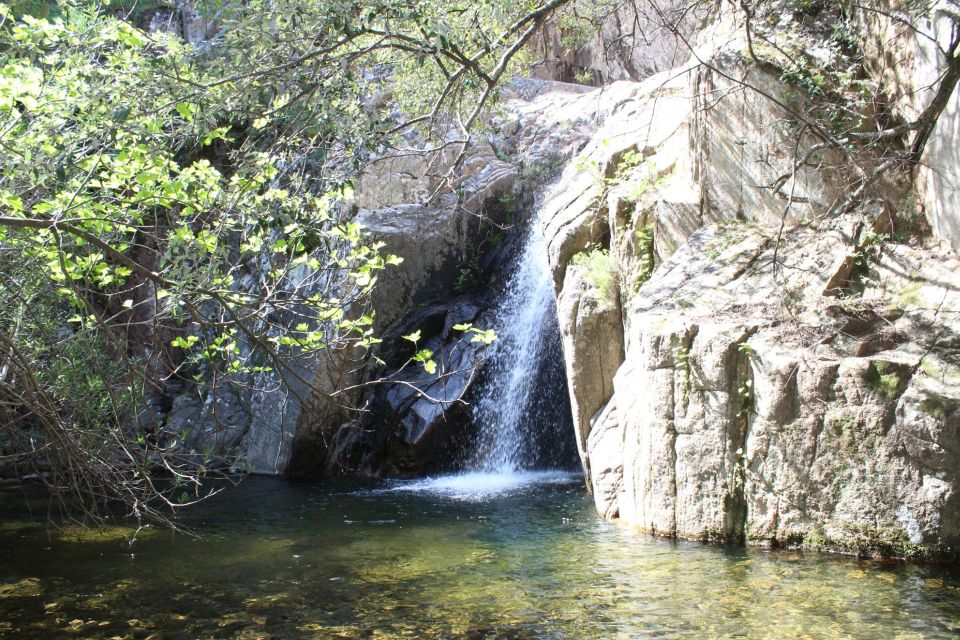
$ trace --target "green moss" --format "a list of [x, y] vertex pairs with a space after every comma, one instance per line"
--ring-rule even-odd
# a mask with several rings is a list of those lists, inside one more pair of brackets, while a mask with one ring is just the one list
[[847, 415], [831, 416], [829, 424], [831, 430], [834, 435], [845, 440], [851, 437], [855, 432], [855, 421], [849, 416]]
[[920, 559], [926, 556], [928, 552], [923, 546], [910, 542], [905, 533], [901, 530], [863, 526], [848, 525], [843, 528], [843, 537], [839, 540], [826, 539], [827, 545], [856, 555], [860, 557]]
[[960, 410], [960, 402], [954, 399], [948, 398], [935, 394], [928, 393], [921, 402], [920, 406], [923, 411], [941, 420], [945, 420], [948, 416], [952, 415]]
[[696, 538], [701, 542], [708, 543], [737, 544], [742, 544], [744, 540], [722, 529], [710, 529], [708, 528], [701, 531], [700, 535]]
[[819, 529], [815, 529], [806, 535], [799, 533], [795, 533], [790, 536], [796, 546], [816, 550], [823, 550], [832, 547], [830, 539]]
[[937, 364], [937, 363], [926, 357], [921, 360], [920, 367], [921, 371], [927, 376], [933, 378], [938, 378], [941, 376], [942, 372], [941, 368]]
[[869, 388], [876, 393], [888, 399], [892, 399], [898, 395], [901, 385], [901, 380], [899, 374], [891, 367], [890, 363], [881, 361], [872, 361], [864, 376], [864, 380]]
[[790, 531], [782, 534], [773, 541], [776, 547], [852, 555], [862, 558], [918, 560], [945, 557], [950, 551], [939, 544], [925, 546], [911, 542], [904, 531], [897, 529], [856, 525], [847, 525], [842, 528], [840, 535], [836, 537], [825, 534], [821, 528], [817, 527], [809, 531]]
[[923, 300], [920, 294], [922, 287], [920, 282], [913, 281], [900, 288], [895, 297], [893, 303], [894, 307], [903, 310], [920, 307]]
[[0, 583], [0, 600], [11, 598], [35, 598], [40, 596], [43, 592], [40, 581], [36, 578], [26, 578], [14, 583]]
[[[797, 548], [801, 547], [804, 541], [804, 534], [797, 532], [791, 532], [775, 540], [778, 547], [791, 548]], [[810, 534], [811, 537], [815, 537], [816, 541], [821, 541], [822, 535], [815, 531]]]
[[953, 384], [960, 384], [960, 370], [950, 366], [942, 362], [937, 361], [928, 355], [923, 358], [920, 365], [920, 371], [928, 377], [948, 383]]

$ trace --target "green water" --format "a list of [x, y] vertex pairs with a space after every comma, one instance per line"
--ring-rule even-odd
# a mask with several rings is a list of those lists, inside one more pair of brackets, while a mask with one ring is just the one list
[[297, 483], [253, 478], [191, 512], [184, 522], [205, 532], [202, 540], [151, 531], [131, 546], [119, 535], [51, 538], [29, 519], [18, 494], [0, 491], [0, 558], [0, 636], [14, 638], [463, 638], [960, 638], [960, 576], [947, 570], [904, 564], [879, 564], [813, 554], [777, 553], [664, 541], [599, 519], [576, 479], [559, 479], [482, 497], [454, 484], [446, 493], [404, 490], [409, 484]]

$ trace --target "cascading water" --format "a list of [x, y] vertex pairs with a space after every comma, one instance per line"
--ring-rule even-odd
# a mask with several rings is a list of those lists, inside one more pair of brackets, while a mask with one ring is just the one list
[[500, 305], [495, 314], [495, 328], [498, 338], [488, 355], [486, 382], [474, 406], [473, 416], [480, 429], [480, 439], [470, 467], [474, 470], [488, 472], [508, 472], [530, 467], [536, 461], [530, 452], [531, 428], [543, 422], [544, 416], [538, 415], [536, 398], [545, 360], [558, 336], [553, 288], [542, 231], [538, 220], [534, 220], [525, 243], [510, 277]]
[[572, 482], [579, 474], [557, 469], [570, 469], [576, 462], [576, 456], [552, 281], [540, 221], [536, 218], [529, 226], [525, 241], [508, 275], [504, 292], [488, 323], [497, 332], [497, 341], [486, 352], [487, 361], [482, 372], [482, 386], [473, 401], [472, 419], [478, 431], [476, 447], [465, 461], [465, 468], [462, 474], [427, 479], [399, 485], [394, 489], [440, 493], [462, 499], [482, 499], [538, 484]]

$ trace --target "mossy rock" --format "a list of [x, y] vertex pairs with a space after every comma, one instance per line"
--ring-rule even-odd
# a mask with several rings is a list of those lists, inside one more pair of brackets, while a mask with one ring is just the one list
[[14, 583], [6, 583], [0, 584], [0, 600], [15, 598], [33, 598], [41, 596], [43, 592], [40, 580], [36, 578], [26, 578]]

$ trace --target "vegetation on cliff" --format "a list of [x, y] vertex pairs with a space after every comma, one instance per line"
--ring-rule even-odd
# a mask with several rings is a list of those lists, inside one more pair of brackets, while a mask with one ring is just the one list
[[[206, 452], [182, 456], [151, 406], [158, 384], [203, 382], [204, 398], [217, 408], [220, 390], [275, 385], [311, 387], [312, 381], [293, 360], [323, 351], [365, 350], [377, 342], [370, 296], [382, 271], [399, 262], [352, 220], [352, 184], [360, 169], [386, 149], [419, 154], [426, 146], [453, 152], [444, 182], [429, 198], [459, 193], [455, 177], [500, 83], [536, 58], [529, 45], [549, 28], [560, 31], [566, 48], [600, 37], [609, 18], [629, 9], [692, 50], [687, 15], [728, 11], [731, 7], [678, 3], [666, 8], [638, 3], [494, 0], [465, 3], [358, 0], [156, 4], [65, 2], [0, 3], [0, 293], [7, 302], [0, 311], [0, 454], [7, 473], [40, 473], [76, 507], [81, 520], [99, 522], [111, 501], [121, 500], [135, 517], [164, 521], [169, 510], [201, 498], [200, 475], [221, 463]], [[829, 165], [848, 185], [830, 211], [848, 212], [873, 195], [891, 173], [916, 166], [960, 76], [960, 30], [941, 49], [947, 61], [930, 104], [912, 121], [903, 122], [889, 107], [892, 101], [864, 78], [852, 15], [857, 11], [890, 13], [882, 7], [787, 2], [790, 12], [838, 18], [829, 43], [830, 64], [821, 64], [795, 43], [805, 34], [777, 34], [779, 3], [761, 2], [734, 7], [747, 38], [746, 60], [796, 89], [784, 97], [713, 67], [713, 72], [789, 112], [797, 145], [791, 170], [766, 187], [785, 199], [783, 222], [796, 198], [786, 191], [800, 172]], [[602, 292], [615, 286], [610, 250], [598, 248], [577, 258]], [[646, 279], [653, 267], [652, 237], [643, 226], [636, 241], [643, 253], [636, 280]], [[437, 366], [412, 333], [417, 362], [430, 374]], [[630, 197], [637, 200], [658, 178], [646, 174], [632, 184]], [[910, 7], [897, 14], [907, 25], [927, 7]], [[174, 479], [160, 486], [153, 480], [159, 469]], [[577, 68], [578, 79], [595, 79], [588, 68]], [[185, 9], [201, 26], [187, 29]], [[468, 326], [481, 343], [491, 336]]]

